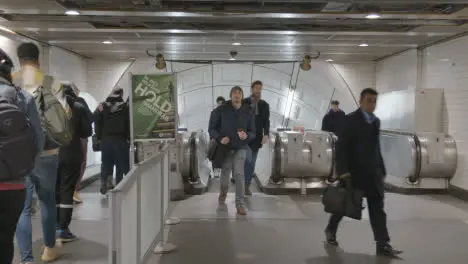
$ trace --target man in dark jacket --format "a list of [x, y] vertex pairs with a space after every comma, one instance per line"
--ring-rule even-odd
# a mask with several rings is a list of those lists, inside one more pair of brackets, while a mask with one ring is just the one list
[[[221, 96], [218, 96], [216, 100], [216, 102], [217, 104], [215, 109], [213, 109], [210, 115], [210, 120], [214, 114], [215, 111], [226, 102], [225, 98]], [[215, 178], [219, 178], [220, 176], [220, 170], [221, 168], [216, 164], [213, 162], [212, 161], [212, 165], [213, 173]], [[211, 149], [214, 148], [216, 143], [213, 138], [210, 137], [210, 144], [209, 148]]]
[[218, 144], [218, 148], [215, 155], [223, 158], [221, 176], [221, 183], [219, 199], [220, 204], [224, 204], [226, 199], [229, 186], [229, 178], [231, 171], [236, 180], [236, 196], [235, 201], [238, 215], [246, 215], [244, 204], [244, 194], [245, 188], [244, 167], [248, 143], [255, 138], [255, 132], [254, 117], [250, 108], [247, 104], [243, 103], [243, 92], [240, 87], [236, 86], [231, 89], [230, 96], [231, 100], [218, 108], [210, 119], [209, 128], [209, 134]]
[[129, 172], [130, 168], [130, 158], [129, 153], [130, 147], [129, 143], [130, 137], [130, 121], [128, 104], [123, 100], [123, 90], [119, 87], [110, 95], [102, 105], [102, 111], [100, 111], [98, 117], [95, 121], [95, 131], [98, 138], [101, 142], [102, 154], [101, 187], [101, 194], [107, 194], [107, 177], [112, 174], [113, 167], [116, 166], [116, 182], [117, 184], [122, 180], [123, 176]]
[[57, 239], [63, 242], [70, 242], [76, 240], [76, 236], [69, 230], [69, 226], [72, 219], [73, 207], [73, 196], [77, 180], [80, 175], [83, 156], [82, 139], [87, 138], [92, 134], [91, 122], [85, 106], [81, 104], [77, 101], [77, 96], [71, 87], [64, 87], [63, 93], [69, 106], [72, 110], [71, 126], [73, 135], [70, 143], [66, 146], [60, 148], [59, 155], [59, 162], [56, 187], [57, 219], [58, 228]]
[[246, 195], [252, 195], [250, 187], [255, 169], [256, 162], [259, 150], [268, 140], [269, 135], [270, 123], [270, 115], [269, 104], [265, 101], [261, 99], [261, 94], [263, 86], [262, 82], [257, 80], [251, 84], [251, 95], [249, 98], [245, 99], [245, 103], [251, 106], [255, 119], [255, 127], [256, 135], [255, 139], [251, 140], [249, 144], [249, 148], [247, 152], [247, 157], [245, 163], [245, 191]]
[[[387, 228], [387, 223], [386, 214], [384, 210], [384, 180], [386, 173], [383, 159], [381, 154], [379, 137], [380, 131], [380, 121], [373, 113], [375, 109], [378, 94], [374, 89], [366, 88], [361, 92], [360, 99], [360, 108], [354, 112], [346, 116], [343, 130], [337, 144], [336, 150], [337, 174], [342, 181], [349, 177], [353, 188], [363, 190], [367, 201], [370, 220], [376, 243], [376, 251], [378, 255], [394, 256], [403, 253], [401, 251], [393, 249], [389, 243], [390, 239]], [[336, 233], [342, 216], [332, 214], [325, 232], [327, 241], [330, 245], [338, 245], [336, 238]]]
[[345, 117], [345, 113], [340, 109], [339, 108], [339, 101], [335, 100], [331, 102], [331, 108], [329, 112], [323, 117], [322, 124], [322, 131], [332, 132], [336, 135], [338, 136], [343, 126], [344, 121]]

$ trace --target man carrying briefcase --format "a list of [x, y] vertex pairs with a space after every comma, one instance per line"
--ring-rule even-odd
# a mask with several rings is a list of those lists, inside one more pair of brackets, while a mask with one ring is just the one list
[[[400, 255], [402, 251], [394, 249], [389, 243], [390, 239], [387, 228], [387, 223], [386, 214], [384, 210], [384, 178], [386, 174], [385, 168], [380, 149], [379, 135], [380, 131], [380, 121], [373, 113], [375, 109], [378, 94], [374, 89], [366, 88], [360, 93], [360, 108], [345, 117], [344, 127], [341, 134], [338, 139], [336, 149], [336, 166], [337, 174], [342, 178], [350, 177], [353, 189], [361, 190], [367, 201], [370, 221], [376, 243], [376, 255], [393, 256]], [[338, 246], [336, 235], [339, 223], [345, 214], [332, 214], [327, 227], [325, 231], [327, 243], [331, 245]]]

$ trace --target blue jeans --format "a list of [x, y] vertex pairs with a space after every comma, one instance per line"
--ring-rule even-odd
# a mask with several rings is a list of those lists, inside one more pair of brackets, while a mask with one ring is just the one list
[[246, 185], [250, 185], [252, 181], [254, 170], [255, 172], [255, 167], [258, 154], [258, 150], [256, 151], [254, 151], [250, 148], [247, 149], [247, 154], [246, 156], [244, 169], [245, 179], [245, 183]]
[[43, 233], [44, 243], [46, 247], [53, 248], [55, 247], [56, 235], [56, 209], [55, 194], [58, 163], [58, 155], [51, 155], [47, 156], [41, 156], [37, 158], [35, 167], [31, 174], [26, 179], [26, 198], [25, 205], [17, 225], [16, 235], [21, 257], [21, 262], [34, 262], [32, 248], [32, 234], [31, 211], [31, 207], [34, 190], [35, 188], [41, 207], [41, 220]]

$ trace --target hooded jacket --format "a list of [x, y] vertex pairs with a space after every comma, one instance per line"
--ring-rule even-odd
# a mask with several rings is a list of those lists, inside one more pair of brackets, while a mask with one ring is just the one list
[[77, 163], [81, 163], [83, 156], [83, 150], [80, 139], [86, 138], [90, 137], [92, 133], [91, 122], [85, 106], [78, 102], [77, 97], [73, 90], [66, 88], [63, 92], [67, 103], [72, 111], [71, 123], [72, 131], [72, 139], [68, 145], [60, 148], [59, 155], [59, 160], [68, 162], [72, 161], [76, 161]]
[[103, 109], [101, 112], [97, 111], [97, 115], [95, 115], [95, 133], [99, 140], [102, 140], [110, 137], [113, 138], [120, 138], [126, 140], [130, 140], [130, 129], [129, 110], [127, 102], [124, 101], [121, 94], [117, 91], [114, 91], [106, 100], [103, 104], [102, 102]]

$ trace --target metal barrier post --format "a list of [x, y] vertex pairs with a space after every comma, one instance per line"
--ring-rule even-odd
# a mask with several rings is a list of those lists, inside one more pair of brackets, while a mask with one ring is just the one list
[[121, 246], [121, 223], [120, 219], [121, 209], [121, 203], [119, 193], [116, 191], [111, 191], [109, 196], [110, 200], [110, 233], [109, 239], [110, 237], [109, 258], [109, 264], [121, 264], [120, 248]]
[[[161, 185], [161, 223], [160, 230], [161, 234], [160, 239], [161, 240], [157, 245], [153, 251], [156, 254], [164, 254], [169, 253], [177, 249], [178, 248], [174, 245], [166, 242], [165, 229], [165, 217], [166, 211], [164, 210], [165, 200], [166, 198], [164, 194], [165, 178], [165, 174], [164, 176], [166, 166], [169, 166], [169, 164], [165, 164], [164, 159], [165, 161], [165, 155], [162, 155], [161, 160], [161, 180], [162, 178]], [[168, 161], [169, 163], [169, 158]]]

